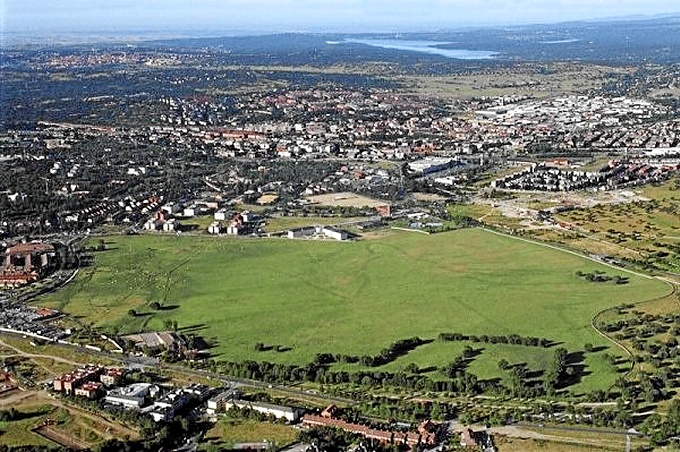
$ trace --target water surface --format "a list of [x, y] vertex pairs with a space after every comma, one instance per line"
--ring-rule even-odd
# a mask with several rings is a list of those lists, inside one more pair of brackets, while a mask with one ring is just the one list
[[498, 52], [483, 50], [455, 49], [443, 48], [437, 46], [450, 45], [450, 42], [415, 40], [385, 39], [345, 39], [345, 43], [355, 43], [390, 49], [419, 52], [443, 56], [449, 58], [470, 60], [477, 59], [490, 59], [498, 55]]

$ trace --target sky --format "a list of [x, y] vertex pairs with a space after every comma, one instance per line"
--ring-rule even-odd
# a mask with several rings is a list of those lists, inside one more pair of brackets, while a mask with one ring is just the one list
[[417, 31], [468, 26], [529, 24], [534, 23], [549, 23], [574, 20], [680, 13], [680, 1], [676, 0], [0, 0], [0, 32], [42, 35], [83, 32], [122, 33], [149, 31], [188, 31], [205, 34], [241, 32], [322, 31]]

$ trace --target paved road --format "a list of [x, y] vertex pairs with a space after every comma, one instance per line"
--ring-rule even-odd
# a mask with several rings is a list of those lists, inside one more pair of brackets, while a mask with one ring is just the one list
[[[164, 369], [186, 375], [211, 379], [232, 387], [247, 386], [265, 389], [273, 389], [295, 396], [323, 400], [329, 403], [350, 404], [356, 404], [355, 400], [323, 394], [316, 391], [311, 392], [285, 385], [254, 380], [233, 378], [219, 373], [201, 369], [192, 369], [177, 365], [161, 365], [159, 361], [153, 358], [126, 356], [118, 354], [103, 352], [82, 348], [75, 348], [64, 345], [55, 344], [55, 346], [66, 347], [94, 356], [101, 357], [118, 362], [125, 367], [158, 370]], [[49, 359], [77, 366], [83, 364], [57, 356], [46, 354], [37, 354], [29, 353], [15, 347], [11, 346], [0, 339], [0, 345], [12, 350], [18, 355], [30, 358], [38, 358]]]

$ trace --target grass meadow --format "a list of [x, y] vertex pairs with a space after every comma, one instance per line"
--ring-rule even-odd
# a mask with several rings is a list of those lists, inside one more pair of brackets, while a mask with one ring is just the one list
[[[575, 390], [605, 388], [617, 378], [615, 370], [603, 357], [603, 353], [620, 354], [620, 350], [594, 331], [590, 322], [598, 312], [608, 307], [661, 297], [670, 291], [662, 282], [629, 274], [570, 254], [475, 229], [467, 229], [434, 235], [395, 232], [380, 239], [345, 243], [272, 239], [238, 239], [149, 235], [111, 237], [106, 240], [108, 251], [98, 252], [93, 266], [82, 269], [76, 280], [65, 289], [38, 302], [43, 305], [59, 308], [99, 327], [122, 333], [163, 329], [167, 320], [177, 321], [180, 331], [198, 333], [213, 343], [215, 359], [236, 360], [250, 359], [306, 364], [321, 352], [371, 356], [398, 340], [414, 336], [433, 340], [442, 332], [546, 337], [575, 353], [591, 342], [599, 352], [585, 354], [586, 374]], [[469, 344], [481, 351], [469, 368], [481, 378], [504, 377], [497, 364], [502, 357], [513, 363], [526, 362], [531, 369], [541, 369], [550, 359], [553, 350], [500, 344]], [[414, 362], [420, 367], [442, 366], [454, 359], [466, 343], [433, 341], [383, 367], [393, 371]], [[588, 282], [574, 273], [599, 271], [631, 278], [626, 285]], [[159, 300], [165, 308], [154, 312], [148, 304]], [[253, 350], [258, 342], [274, 348], [259, 352]], [[136, 309], [138, 316], [128, 316], [129, 309]], [[343, 364], [351, 369], [358, 364]]]

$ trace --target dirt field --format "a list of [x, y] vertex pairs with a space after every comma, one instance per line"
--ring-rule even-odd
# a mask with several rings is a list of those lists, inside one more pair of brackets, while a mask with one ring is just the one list
[[34, 432], [56, 443], [73, 450], [85, 450], [89, 448], [87, 444], [80, 441], [71, 436], [55, 430], [49, 427], [42, 426], [35, 429]]
[[365, 196], [348, 192], [342, 192], [338, 193], [332, 193], [320, 195], [309, 196], [306, 198], [313, 203], [327, 206], [350, 207], [374, 207], [387, 204], [387, 202], [370, 198]]
[[431, 202], [436, 201], [441, 201], [446, 200], [446, 197], [440, 195], [422, 192], [416, 192], [412, 193], [413, 198], [418, 201], [427, 201]]

